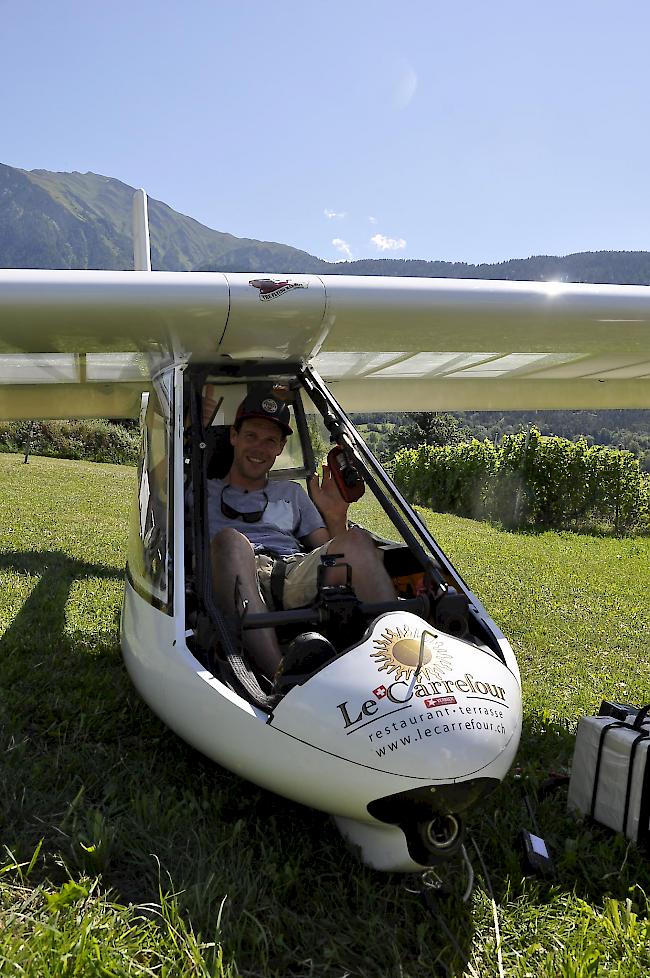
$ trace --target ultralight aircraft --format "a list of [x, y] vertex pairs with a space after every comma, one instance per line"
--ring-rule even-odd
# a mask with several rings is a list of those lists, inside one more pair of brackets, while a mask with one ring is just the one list
[[[151, 272], [145, 194], [136, 194], [136, 271], [0, 270], [0, 418], [141, 418], [142, 448], [132, 520], [121, 627], [123, 658], [137, 690], [167, 725], [204, 754], [265, 788], [331, 814], [342, 833], [374, 869], [411, 872], [429, 866], [461, 848], [466, 814], [504, 779], [513, 761], [521, 735], [522, 703], [519, 670], [510, 645], [354, 428], [349, 412], [634, 408], [650, 408], [650, 289], [643, 286], [606, 286], [557, 283], [303, 275]], [[261, 384], [282, 387], [295, 430], [271, 477], [305, 479], [315, 471], [314, 435], [318, 423], [340, 463], [342, 484], [373, 492], [395, 530], [389, 538], [375, 538], [398, 595], [396, 601], [364, 605], [346, 588], [322, 588], [314, 605], [227, 620], [213, 600], [205, 496], [209, 480], [229, 469], [228, 429], [244, 396]], [[274, 626], [282, 644], [305, 629], [322, 632], [332, 643], [333, 655], [276, 695], [242, 651], [245, 629]]]

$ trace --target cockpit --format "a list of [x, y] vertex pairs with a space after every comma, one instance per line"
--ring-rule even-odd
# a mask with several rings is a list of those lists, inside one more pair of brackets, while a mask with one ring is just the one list
[[[410, 611], [449, 634], [499, 653], [499, 648], [473, 608], [471, 596], [417, 514], [408, 505], [318, 375], [303, 364], [227, 363], [186, 367], [183, 380], [185, 532], [184, 570], [188, 648], [212, 673], [263, 710], [271, 711], [279, 695], [246, 657], [244, 636], [249, 629], [274, 628], [283, 652], [303, 633], [323, 635], [331, 649], [331, 656], [306, 670], [298, 669], [295, 681], [302, 683], [334, 657], [344, 655], [361, 640], [370, 622], [390, 610]], [[251, 614], [243, 604], [236, 615], [225, 615], [215, 600], [209, 553], [210, 537], [206, 501], [210, 481], [224, 477], [233, 461], [229, 433], [239, 404], [251, 391], [264, 384], [284, 389], [293, 431], [269, 475], [272, 480], [295, 480], [305, 485], [325, 457], [339, 464], [341, 489], [351, 494], [350, 523], [362, 526], [369, 513], [383, 514], [384, 534], [371, 533], [396, 591], [393, 602], [361, 602], [348, 584], [319, 587], [316, 599], [306, 607], [287, 610], [274, 607], [261, 614]], [[409, 668], [417, 668], [418, 650], [408, 649]], [[291, 676], [284, 686], [291, 689]]]

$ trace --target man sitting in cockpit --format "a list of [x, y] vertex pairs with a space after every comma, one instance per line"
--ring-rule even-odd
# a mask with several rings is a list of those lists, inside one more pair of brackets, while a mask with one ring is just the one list
[[[317, 595], [318, 570], [326, 553], [340, 555], [339, 565], [326, 569], [325, 584], [346, 584], [346, 564], [351, 568], [351, 584], [360, 602], [395, 600], [395, 591], [371, 536], [358, 527], [347, 528], [347, 505], [326, 465], [321, 480], [314, 474], [310, 484], [311, 499], [296, 482], [269, 480], [269, 473], [292, 431], [288, 406], [270, 387], [268, 393], [250, 393], [240, 405], [229, 435], [234, 457], [227, 476], [208, 483], [208, 511], [213, 579], [217, 602], [225, 614], [241, 613], [242, 602], [247, 602], [250, 614], [266, 612], [280, 601], [285, 610], [309, 605]], [[246, 630], [245, 645], [256, 668], [270, 679], [275, 675], [283, 657], [273, 628]]]

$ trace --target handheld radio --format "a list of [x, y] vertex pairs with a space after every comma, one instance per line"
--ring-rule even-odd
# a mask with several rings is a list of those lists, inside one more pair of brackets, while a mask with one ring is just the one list
[[327, 464], [333, 476], [341, 495], [346, 502], [351, 503], [359, 499], [365, 491], [365, 484], [352, 460], [341, 446], [336, 445], [329, 452], [327, 458]]

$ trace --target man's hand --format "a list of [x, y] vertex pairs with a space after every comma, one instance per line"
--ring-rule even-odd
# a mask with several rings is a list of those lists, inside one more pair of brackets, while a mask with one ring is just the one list
[[309, 492], [312, 500], [318, 509], [326, 524], [330, 539], [347, 529], [347, 513], [349, 505], [342, 497], [328, 465], [323, 462], [322, 469], [322, 476], [320, 482], [317, 472], [311, 479], [309, 483]]

